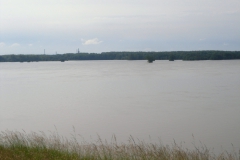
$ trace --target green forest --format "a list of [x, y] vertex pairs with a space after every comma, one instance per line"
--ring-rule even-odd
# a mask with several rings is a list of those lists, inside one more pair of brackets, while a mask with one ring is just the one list
[[126, 52], [128, 51], [120, 52], [113, 52], [91, 53], [68, 53], [62, 54], [48, 55], [44, 54], [38, 55], [32, 54], [24, 55], [26, 54], [13, 55], [15, 54], [9, 55], [1, 55], [0, 58], [0, 62], [27, 62], [50, 61], [63, 61], [61, 62], [72, 60], [146, 60], [150, 57], [155, 60], [168, 60], [172, 61], [177, 60], [185, 60], [189, 61], [200, 60], [221, 60], [240, 59], [240, 51], [215, 51], [212, 50], [208, 51], [180, 51], [158, 52]]

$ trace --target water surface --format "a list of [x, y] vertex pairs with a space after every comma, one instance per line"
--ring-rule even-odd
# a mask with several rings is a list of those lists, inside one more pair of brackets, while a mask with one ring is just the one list
[[147, 141], [156, 142], [160, 141], [164, 144], [172, 144], [174, 140], [178, 143], [182, 143], [187, 146], [199, 145], [200, 141], [208, 147], [217, 150], [222, 148], [230, 150], [233, 143], [237, 151], [240, 146], [240, 60], [233, 60], [229, 61], [176, 61], [172, 62], [166, 61], [155, 61], [151, 65], [145, 61], [84, 61], [52, 62], [10, 63], [0, 63], [0, 130], [35, 131], [35, 132], [42, 131], [46, 132], [53, 131], [57, 128], [59, 134], [66, 136], [70, 136], [73, 131], [74, 125], [76, 132], [88, 140], [92, 137], [99, 135], [104, 139], [109, 140], [114, 133], [117, 137], [118, 141], [126, 142], [131, 134], [135, 138]]

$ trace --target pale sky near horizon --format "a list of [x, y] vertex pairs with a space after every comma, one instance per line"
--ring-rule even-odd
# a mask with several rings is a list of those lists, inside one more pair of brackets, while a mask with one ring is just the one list
[[20, 0], [0, 0], [0, 55], [7, 54], [43, 54], [45, 48], [46, 54], [65, 53], [75, 53], [78, 48], [82, 52], [93, 52], [97, 53], [111, 51], [164, 51], [187, 50], [240, 50], [240, 0]]

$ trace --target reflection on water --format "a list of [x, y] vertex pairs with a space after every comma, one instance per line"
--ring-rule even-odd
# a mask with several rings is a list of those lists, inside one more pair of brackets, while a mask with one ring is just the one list
[[177, 143], [183, 142], [188, 147], [194, 143], [199, 144], [200, 141], [209, 147], [229, 149], [232, 143], [236, 148], [240, 148], [240, 101], [239, 97], [240, 93], [240, 60], [234, 60], [230, 61], [198, 61], [194, 62], [182, 61], [155, 61], [152, 65], [144, 61], [73, 61], [61, 63], [57, 62], [13, 63], [0, 63], [0, 130], [6, 130], [45, 131], [43, 132], [54, 131], [55, 125], [60, 135], [69, 136], [73, 131], [73, 125], [77, 133], [81, 134], [85, 139], [99, 135], [104, 139], [110, 139], [113, 134], [117, 135], [118, 141], [127, 141], [130, 135], [145, 141], [158, 142], [159, 140], [164, 144], [172, 144], [174, 138]]

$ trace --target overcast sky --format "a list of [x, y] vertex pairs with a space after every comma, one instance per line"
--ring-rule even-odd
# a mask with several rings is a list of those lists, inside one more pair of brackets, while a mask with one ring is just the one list
[[74, 53], [79, 48], [80, 52], [94, 52], [98, 53], [108, 51], [163, 51], [186, 50], [240, 50], [240, 0], [0, 0], [0, 54], [43, 54], [45, 48], [46, 54], [65, 53]]

